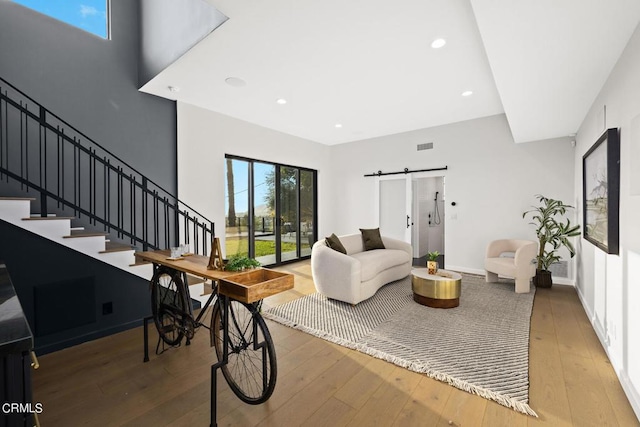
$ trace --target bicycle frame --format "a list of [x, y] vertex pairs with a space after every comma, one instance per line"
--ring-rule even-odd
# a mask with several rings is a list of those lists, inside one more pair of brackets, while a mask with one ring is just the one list
[[[197, 330], [201, 325], [211, 331], [211, 335], [217, 334], [218, 340], [215, 345], [218, 359], [211, 367], [211, 426], [216, 426], [217, 404], [217, 369], [222, 369], [222, 373], [236, 395], [245, 402], [251, 404], [259, 404], [267, 401], [273, 392], [277, 375], [277, 367], [275, 349], [267, 326], [260, 313], [260, 299], [249, 300], [246, 296], [237, 298], [235, 293], [224, 288], [220, 281], [239, 273], [209, 268], [208, 258], [200, 255], [193, 255], [177, 260], [169, 258], [168, 250], [136, 252], [136, 262], [154, 264], [154, 272], [151, 285], [153, 295], [159, 295], [159, 286], [165, 286], [159, 279], [166, 274], [173, 279], [167, 287], [174, 292], [174, 297], [178, 297], [177, 306], [170, 307], [168, 301], [162, 309], [172, 317], [170, 326], [180, 334], [166, 340], [163, 334], [165, 329], [159, 326], [157, 318], [162, 318], [162, 310], [159, 315], [157, 307], [166, 303], [154, 296], [152, 302], [153, 316], [147, 317], [143, 320], [144, 334], [144, 361], [148, 362], [148, 336], [147, 325], [149, 320], [153, 318], [161, 336], [158, 342], [165, 342], [171, 346], [177, 346], [185, 336], [187, 346]], [[200, 312], [195, 317], [191, 299], [187, 274], [212, 281], [213, 292], [206, 301]], [[241, 353], [245, 351], [255, 351], [262, 360], [260, 364], [247, 364], [248, 370], [229, 372], [228, 366], [237, 362], [237, 357], [230, 362], [231, 353]], [[268, 282], [275, 274], [279, 279], [290, 276], [276, 287], [272, 287], [266, 296], [263, 292], [261, 298], [293, 288], [293, 278], [291, 274], [278, 273], [264, 269], [267, 273], [259, 272], [259, 282]], [[252, 389], [246, 389], [241, 378], [251, 378], [252, 374], [262, 375], [262, 389], [255, 395]], [[212, 303], [216, 304], [211, 320], [211, 326], [202, 323], [205, 315]], [[242, 314], [236, 318], [234, 301], [244, 305], [239, 309], [251, 312], [249, 319]], [[245, 334], [249, 332], [250, 327], [252, 338], [248, 338]], [[241, 341], [233, 344], [229, 344], [239, 337]], [[220, 328], [212, 332], [212, 326]], [[254, 271], [246, 274], [254, 276]], [[245, 323], [247, 321], [251, 322], [251, 326]], [[230, 337], [230, 329], [234, 335]], [[271, 275], [268, 279], [265, 274]]]

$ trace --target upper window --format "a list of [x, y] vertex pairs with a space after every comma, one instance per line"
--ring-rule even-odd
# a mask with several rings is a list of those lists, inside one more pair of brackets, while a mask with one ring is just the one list
[[13, 0], [14, 2], [22, 5], [81, 29], [99, 36], [103, 38], [108, 38], [109, 34], [109, 19], [108, 6], [109, 0], [68, 0], [62, 1], [40, 0]]

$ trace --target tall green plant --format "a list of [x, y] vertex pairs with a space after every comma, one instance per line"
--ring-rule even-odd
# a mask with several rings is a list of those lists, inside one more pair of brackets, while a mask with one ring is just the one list
[[541, 195], [536, 195], [539, 202], [539, 206], [533, 206], [534, 209], [527, 211], [523, 213], [523, 218], [530, 214], [532, 221], [529, 223], [536, 227], [536, 235], [539, 241], [539, 252], [537, 258], [537, 270], [547, 270], [554, 263], [560, 260], [560, 256], [557, 255], [557, 250], [562, 246], [566, 247], [572, 258], [575, 254], [575, 249], [569, 238], [580, 235], [580, 225], [571, 225], [569, 218], [564, 218], [567, 209], [573, 209], [573, 207], [561, 201], [545, 197]]

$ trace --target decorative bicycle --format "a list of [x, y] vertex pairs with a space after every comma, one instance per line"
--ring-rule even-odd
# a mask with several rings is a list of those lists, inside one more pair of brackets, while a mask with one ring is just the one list
[[[263, 298], [293, 287], [293, 279], [291, 275], [261, 268], [247, 273], [238, 273], [206, 269], [208, 257], [193, 255], [180, 260], [168, 260], [166, 250], [136, 253], [137, 260], [154, 263], [154, 273], [150, 282], [151, 292], [152, 317], [159, 333], [160, 340], [170, 346], [179, 346], [185, 337], [188, 345], [201, 326], [210, 330], [211, 344], [215, 349], [218, 362], [212, 366], [212, 420], [215, 420], [215, 369], [221, 368], [225, 379], [234, 393], [243, 401], [250, 404], [260, 404], [269, 399], [275, 389], [277, 370], [275, 347], [266, 324], [260, 313]], [[211, 280], [213, 291], [198, 315], [194, 316], [187, 280], [187, 273]], [[213, 304], [209, 327], [203, 323], [207, 310]], [[145, 361], [147, 352], [145, 340]]]

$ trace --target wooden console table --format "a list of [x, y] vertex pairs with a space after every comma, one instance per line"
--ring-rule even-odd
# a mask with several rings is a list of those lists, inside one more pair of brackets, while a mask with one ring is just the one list
[[[219, 367], [232, 390], [243, 401], [250, 404], [259, 404], [268, 400], [274, 390], [277, 372], [275, 350], [269, 331], [260, 313], [261, 299], [292, 288], [294, 283], [292, 274], [261, 268], [238, 272], [209, 269], [209, 257], [198, 255], [183, 256], [177, 259], [169, 258], [169, 250], [139, 252], [135, 254], [136, 262], [149, 262], [154, 264], [154, 274], [151, 282], [152, 316], [160, 334], [160, 340], [172, 346], [179, 345], [184, 336], [187, 340], [186, 345], [201, 325], [211, 331], [218, 361], [211, 366], [211, 426], [216, 426], [217, 396], [216, 372]], [[197, 276], [212, 281], [213, 292], [197, 316], [193, 313], [186, 274]], [[216, 300], [209, 328], [202, 323], [204, 312]], [[149, 318], [144, 318], [144, 362], [148, 361], [148, 338], [147, 325]], [[229, 369], [230, 354], [234, 354], [234, 360], [245, 364], [242, 369]], [[256, 382], [245, 382], [249, 375]], [[179, 335], [167, 337], [167, 333], [175, 332]], [[257, 370], [261, 376], [258, 381], [254, 375]], [[162, 278], [171, 278], [170, 282], [162, 282]], [[254, 352], [253, 358], [244, 353]], [[167, 318], [171, 323], [165, 324]]]

